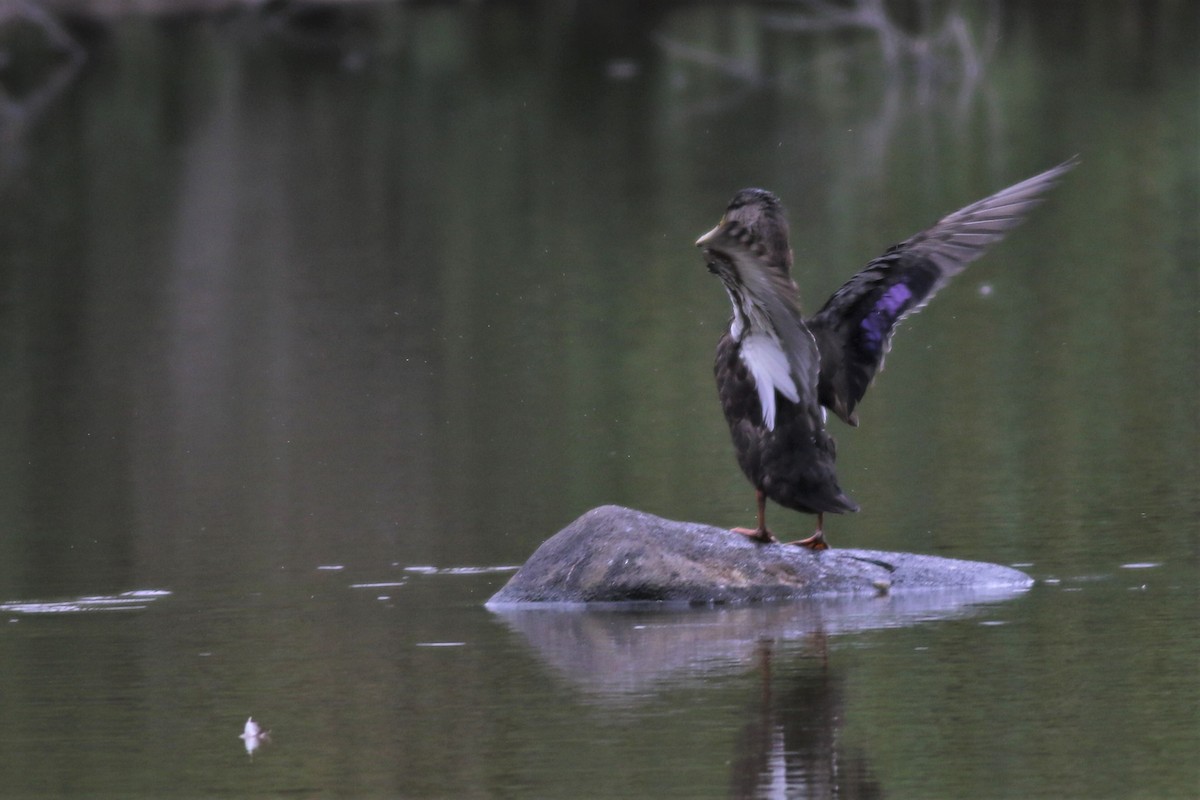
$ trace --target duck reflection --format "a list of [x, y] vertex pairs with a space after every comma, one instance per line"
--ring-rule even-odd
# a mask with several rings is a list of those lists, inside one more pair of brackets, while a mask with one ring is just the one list
[[865, 755], [842, 742], [847, 703], [844, 676], [828, 659], [828, 641], [834, 636], [877, 629], [907, 627], [931, 621], [976, 616], [989, 604], [1015, 598], [1025, 589], [999, 588], [973, 591], [902, 594], [735, 607], [701, 608], [554, 606], [539, 604], [489, 608], [497, 619], [521, 637], [550, 669], [583, 691], [590, 705], [621, 707], [640, 703], [659, 693], [729, 684], [713, 678], [732, 677], [742, 683], [748, 672], [760, 676], [732, 753], [731, 794], [736, 797], [877, 797], [882, 792]]
[[761, 691], [754, 703], [750, 718], [738, 738], [731, 779], [731, 796], [738, 798], [881, 798], [883, 789], [873, 774], [865, 755], [842, 743], [845, 705], [844, 679], [829, 667], [825, 635], [819, 632], [812, 637], [814, 657], [788, 663], [786, 673], [773, 663], [777, 645], [772, 641], [761, 641], [757, 656], [761, 673]]

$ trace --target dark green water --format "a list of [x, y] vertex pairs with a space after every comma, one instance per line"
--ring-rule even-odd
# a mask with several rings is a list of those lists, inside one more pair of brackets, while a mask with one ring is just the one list
[[[29, 115], [5, 115], [0, 147], [0, 796], [776, 797], [1193, 797], [1200, 793], [1200, 158], [1195, 5], [1169, 2], [972, 5], [922, 59], [868, 31], [787, 31], [791, 21], [755, 7], [510, 4], [399, 6], [361, 13], [328, 35], [241, 14], [218, 21], [123, 18], [92, 41], [87, 62], [39, 106], [61, 63], [21, 38], [0, 78]], [[511, 567], [574, 517], [603, 502], [730, 526], [750, 523], [754, 496], [735, 464], [712, 386], [711, 357], [729, 309], [692, 245], [743, 185], [771, 187], [790, 207], [798, 280], [810, 311], [869, 258], [949, 211], [1078, 153], [1084, 162], [1022, 228], [905, 324], [854, 429], [835, 426], [843, 485], [864, 511], [826, 521], [833, 545], [907, 550], [1020, 565], [1040, 581], [1028, 594], [963, 606], [954, 598], [647, 614], [490, 614], [481, 603], [509, 577]], [[251, 758], [238, 735], [250, 714], [273, 732]], [[774, 508], [780, 534], [806, 534], [813, 520]], [[927, 30], [941, 31], [948, 7], [936, 6]]]

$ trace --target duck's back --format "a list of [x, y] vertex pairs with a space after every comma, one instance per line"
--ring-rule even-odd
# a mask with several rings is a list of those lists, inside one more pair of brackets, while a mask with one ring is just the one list
[[843, 493], [838, 483], [835, 466], [836, 452], [834, 440], [824, 431], [821, 410], [815, 405], [808, 407], [793, 403], [777, 392], [774, 429], [766, 428], [754, 379], [741, 357], [738, 343], [727, 333], [719, 342], [714, 370], [723, 411], [729, 427], [739, 465], [751, 483], [780, 505], [806, 513], [841, 513], [858, 511], [857, 505]]

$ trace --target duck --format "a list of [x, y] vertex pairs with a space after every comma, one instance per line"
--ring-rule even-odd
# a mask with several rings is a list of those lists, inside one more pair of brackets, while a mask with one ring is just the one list
[[732, 530], [760, 543], [778, 543], [766, 524], [766, 500], [818, 518], [812, 535], [790, 543], [814, 550], [829, 549], [824, 532], [824, 514], [856, 513], [860, 508], [839, 485], [836, 468], [836, 441], [825, 429], [829, 411], [849, 426], [859, 427], [857, 407], [883, 365], [899, 322], [924, 307], [951, 279], [1007, 235], [1079, 161], [1076, 157], [948, 214], [924, 230], [886, 249], [844, 284], [810, 318], [802, 315], [798, 288], [791, 276], [793, 261], [786, 210], [776, 194], [761, 188], [745, 188], [734, 195], [717, 225], [696, 241], [709, 271], [719, 277], [733, 307], [728, 329], [718, 340], [714, 369], [718, 397], [730, 432], [738, 465], [756, 491], [757, 526]]

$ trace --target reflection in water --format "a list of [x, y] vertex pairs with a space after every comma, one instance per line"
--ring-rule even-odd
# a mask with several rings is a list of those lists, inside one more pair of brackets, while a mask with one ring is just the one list
[[152, 601], [171, 595], [170, 591], [164, 590], [146, 589], [125, 592], [109, 596], [89, 596], [71, 599], [50, 601], [12, 601], [0, 603], [0, 613], [29, 614], [66, 614], [97, 611], [125, 611], [146, 609]]
[[525, 638], [541, 658], [574, 683], [597, 695], [604, 702], [647, 692], [668, 681], [675, 686], [716, 674], [738, 672], [754, 660], [762, 641], [800, 641], [817, 634], [823, 636], [914, 625], [926, 621], [978, 614], [979, 604], [1014, 598], [1026, 589], [998, 588], [981, 590], [899, 594], [869, 598], [853, 598], [698, 610], [608, 609], [551, 608], [493, 609], [493, 613]]
[[[917, 20], [902, 20], [893, 15], [904, 10], [890, 7], [882, 0], [857, 0], [847, 5], [822, 2], [804, 3], [797, 10], [766, 7], [755, 11], [758, 25], [746, 38], [753, 42], [743, 54], [727, 53], [671, 35], [659, 35], [658, 42], [666, 55], [677, 63], [693, 65], [727, 78], [733, 88], [717, 100], [709, 93], [688, 112], [703, 117], [745, 100], [752, 90], [770, 84], [791, 92], [809, 85], [814, 80], [841, 88], [856, 79], [855, 72], [864, 69], [877, 79], [879, 91], [868, 114], [860, 116], [847, 132], [855, 158], [846, 160], [857, 181], [869, 181], [883, 174], [906, 109], [923, 109], [926, 113], [926, 138], [932, 136], [929, 115], [945, 115], [957, 128], [968, 124], [976, 99], [984, 101], [990, 152], [998, 152], [1003, 138], [1002, 116], [992, 87], [983, 78], [1000, 32], [999, 4], [974, 5], [971, 12], [983, 18], [969, 21], [963, 2], [941, 5], [937, 16], [929, 3], [919, 3], [914, 10]], [[832, 52], [820, 46], [832, 33], [846, 36]], [[864, 39], [854, 38], [857, 33], [868, 34]], [[796, 53], [808, 54], [797, 62]]]
[[774, 672], [771, 664], [775, 643], [767, 639], [759, 644], [758, 657], [762, 683], [761, 692], [738, 739], [731, 780], [731, 796], [739, 798], [870, 798], [882, 796], [882, 789], [862, 754], [842, 743], [841, 731], [845, 723], [845, 694], [842, 678], [831, 669], [826, 652], [826, 636], [815, 632], [811, 640], [815, 658], [805, 660], [798, 671]]
[[455, 567], [409, 566], [404, 568], [406, 572], [418, 573], [424, 575], [478, 575], [516, 572], [521, 567], [514, 565], [501, 565], [495, 566]]
[[731, 777], [731, 794], [736, 797], [878, 797], [882, 791], [864, 755], [843, 743], [841, 732], [846, 721], [844, 679], [828, 662], [827, 639], [835, 635], [981, 614], [981, 602], [1004, 600], [1022, 593], [1022, 589], [985, 593], [932, 593], [704, 610], [651, 611], [539, 609], [495, 611], [511, 628], [520, 632], [546, 662], [601, 704], [622, 704], [656, 690], [704, 683], [717, 674], [741, 675], [750, 665], [760, 671], [761, 689], [736, 740]]
[[[9, 2], [0, 5], [0, 185], [24, 162], [25, 137], [61, 94], [77, 78], [86, 59], [86, 51], [55, 18], [34, 2]], [[19, 93], [11, 89], [7, 47], [9, 39], [21, 39], [27, 28], [36, 31], [42, 52], [33, 57], [25, 53], [27, 59], [41, 61], [47, 54], [51, 63], [29, 80], [29, 86]]]

